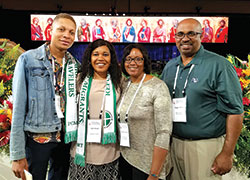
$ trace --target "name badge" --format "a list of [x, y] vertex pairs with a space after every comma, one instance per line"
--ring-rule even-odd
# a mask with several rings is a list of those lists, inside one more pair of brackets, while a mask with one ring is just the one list
[[183, 98], [174, 98], [172, 102], [173, 118], [173, 122], [187, 122], [186, 115], [186, 104], [187, 98], [185, 97]]
[[55, 105], [58, 118], [64, 118], [64, 116], [61, 110], [60, 101], [60, 96], [59, 95], [55, 95]]
[[100, 119], [90, 119], [88, 120], [87, 129], [87, 142], [98, 143], [102, 142], [101, 141], [102, 124], [102, 120]]
[[126, 123], [119, 123], [119, 130], [120, 134], [119, 132], [120, 138], [119, 138], [120, 140], [120, 146], [129, 147], [130, 147], [129, 132], [128, 124]]

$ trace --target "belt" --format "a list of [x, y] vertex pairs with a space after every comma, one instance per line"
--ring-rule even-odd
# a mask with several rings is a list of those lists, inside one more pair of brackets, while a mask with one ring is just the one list
[[[190, 138], [186, 138], [176, 135], [172, 134], [172, 137], [176, 138], [180, 140], [186, 141], [190, 141], [203, 140], [215, 138], [221, 137], [222, 136], [215, 137], [204, 137]], [[225, 135], [221, 135], [223, 136]]]

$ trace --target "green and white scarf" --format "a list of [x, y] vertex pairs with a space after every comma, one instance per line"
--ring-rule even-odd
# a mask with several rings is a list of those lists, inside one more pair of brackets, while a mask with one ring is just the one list
[[65, 82], [65, 95], [66, 99], [65, 103], [65, 132], [66, 130], [65, 137], [65, 143], [70, 143], [68, 142], [76, 141], [77, 137], [77, 131], [74, 129], [77, 129], [77, 104], [76, 85], [77, 68], [78, 64], [77, 63], [70, 60], [68, 60], [68, 62], [66, 65], [65, 70], [66, 68], [64, 80]]
[[[83, 82], [82, 85], [80, 92], [79, 105], [79, 112], [77, 141], [77, 145], [75, 159], [75, 164], [77, 164], [81, 166], [85, 166], [85, 153], [87, 130], [87, 126], [88, 114], [87, 114], [89, 99], [89, 95], [92, 81], [92, 77], [86, 77]], [[109, 73], [107, 76], [105, 91], [104, 93], [105, 99], [105, 105], [103, 123], [103, 129], [102, 144], [116, 143], [116, 97], [115, 88], [112, 82]]]

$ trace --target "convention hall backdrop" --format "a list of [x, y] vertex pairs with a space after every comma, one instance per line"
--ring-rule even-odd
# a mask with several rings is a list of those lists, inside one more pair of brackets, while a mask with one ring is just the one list
[[[0, 0], [0, 13], [1, 23], [0, 38], [6, 38], [20, 45], [25, 50], [35, 48], [44, 43], [44, 41], [31, 41], [31, 19], [30, 14], [56, 14], [60, 12], [66, 12], [73, 15], [106, 16], [116, 17], [121, 16], [143, 16], [147, 17], [156, 16], [161, 16], [165, 17], [170, 16], [224, 16], [229, 17], [228, 43], [203, 43], [204, 47], [209, 50], [213, 51], [224, 56], [228, 54], [232, 54], [242, 59], [246, 59], [250, 49], [249, 43], [250, 41], [250, 8], [250, 0], [244, 0], [176, 0], [174, 1], [168, 0], [93, 0], [89, 1], [85, 0], [39, 0], [35, 1], [29, 0]], [[179, 54], [174, 43], [144, 43], [149, 52], [150, 57], [153, 62], [153, 69], [161, 69], [167, 61]], [[80, 42], [75, 42], [70, 51], [81, 61], [81, 56], [88, 43]], [[127, 44], [122, 42], [118, 43], [113, 43], [117, 51], [118, 58], [120, 61], [122, 55], [122, 51]]]

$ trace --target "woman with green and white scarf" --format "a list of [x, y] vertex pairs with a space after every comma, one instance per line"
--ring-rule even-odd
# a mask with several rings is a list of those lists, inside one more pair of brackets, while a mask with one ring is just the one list
[[90, 43], [84, 53], [82, 61], [82, 71], [78, 76], [77, 90], [79, 95], [78, 102], [78, 118], [77, 122], [67, 122], [66, 127], [66, 138], [68, 142], [73, 142], [71, 148], [71, 156], [69, 178], [71, 180], [75, 180], [79, 179], [83, 180], [88, 179], [99, 180], [106, 179], [119, 180], [118, 165], [118, 159], [120, 155], [119, 146], [117, 143], [116, 110], [116, 103], [119, 99], [121, 88], [120, 89], [121, 71], [117, 61], [115, 50], [112, 44], [107, 41], [99, 39], [91, 43]]

